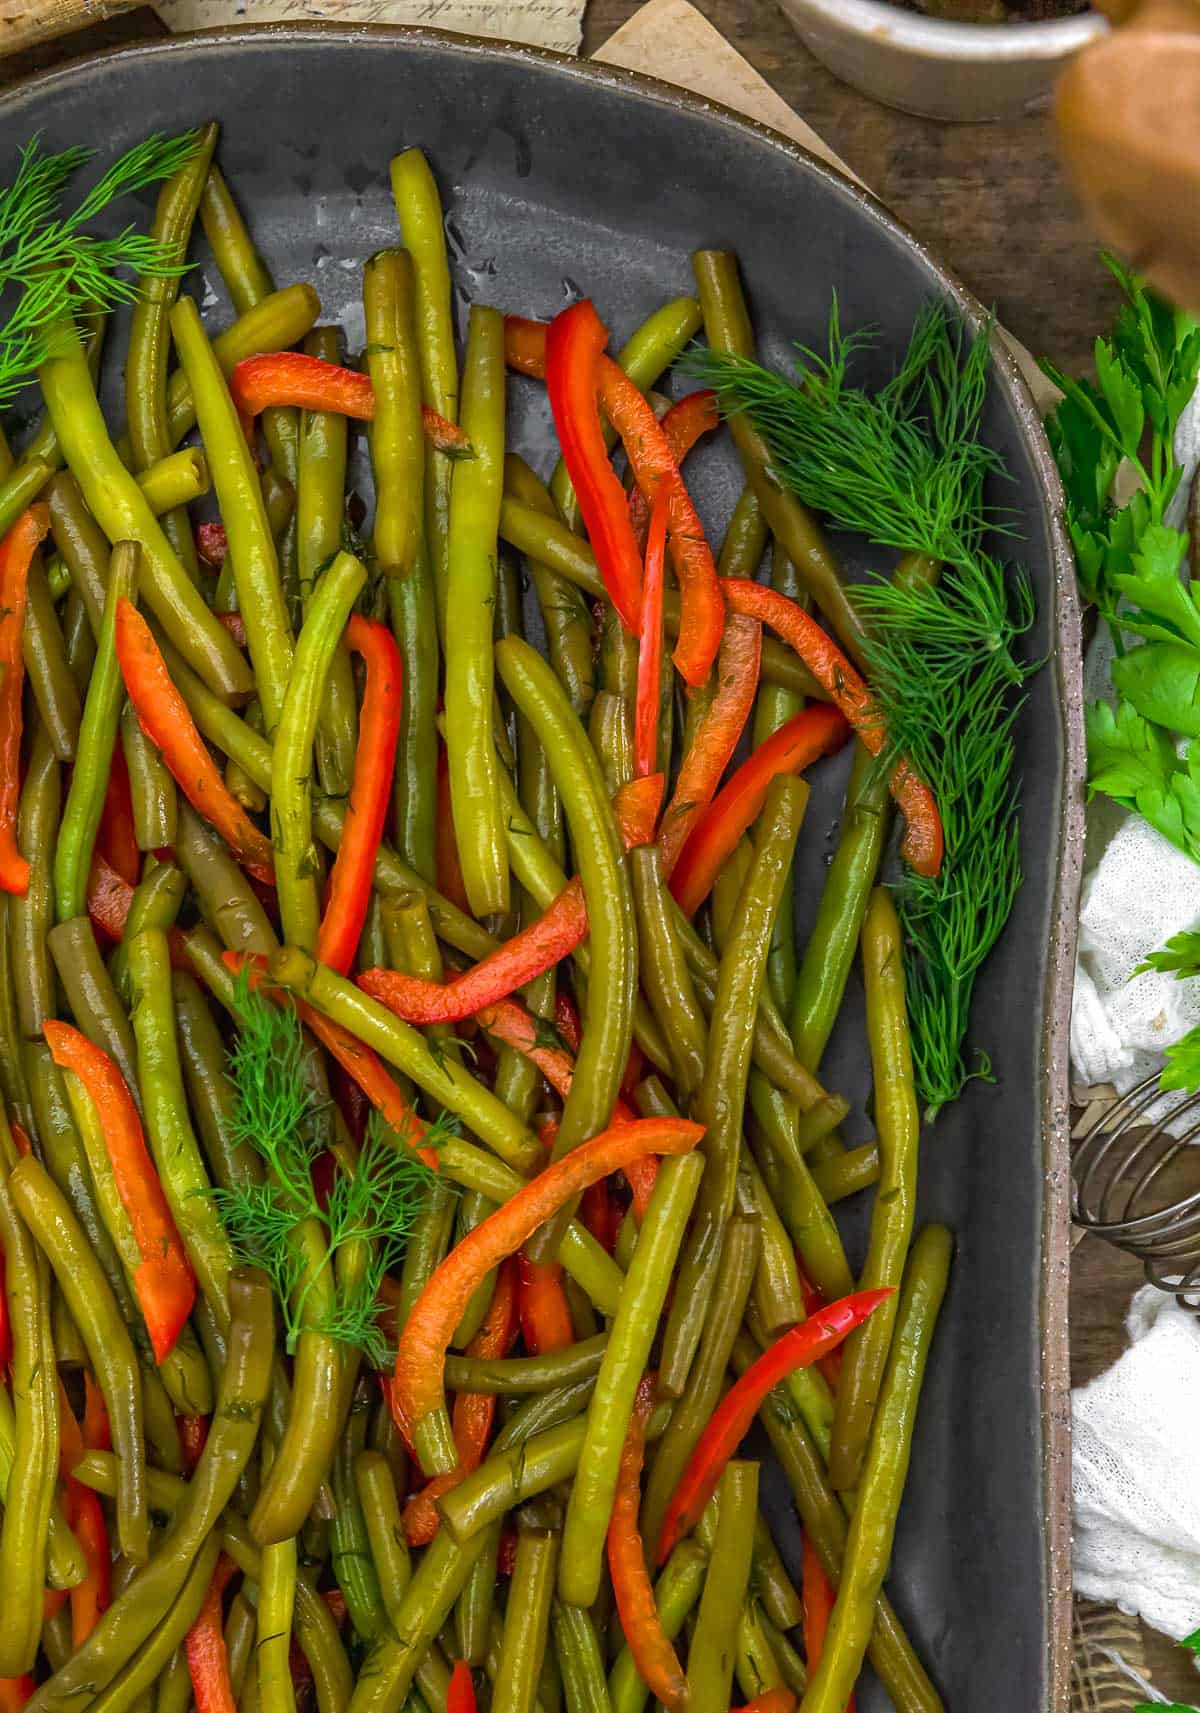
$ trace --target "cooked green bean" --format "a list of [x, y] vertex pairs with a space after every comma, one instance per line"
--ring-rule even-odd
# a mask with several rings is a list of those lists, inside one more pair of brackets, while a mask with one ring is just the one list
[[183, 656], [215, 691], [230, 698], [245, 694], [253, 687], [249, 672], [237, 646], [211, 613], [173, 551], [138, 484], [122, 464], [109, 437], [81, 345], [73, 329], [64, 328], [55, 333], [55, 356], [42, 365], [39, 379], [65, 459], [101, 529], [112, 542], [134, 540], [142, 547], [144, 599]]
[[567, 1713], [612, 1713], [603, 1655], [592, 1619], [588, 1612], [555, 1600], [551, 1609], [551, 1624], [557, 1661], [562, 1681]]
[[23, 662], [41, 724], [59, 761], [74, 761], [81, 715], [81, 701], [78, 687], [71, 671], [65, 643], [41, 555], [35, 554], [29, 564], [26, 582], [26, 602], [22, 642]]
[[293, 1625], [297, 1578], [297, 1540], [293, 1536], [287, 1540], [263, 1546], [261, 1554], [261, 1574], [258, 1585], [257, 1638], [254, 1661], [257, 1674], [259, 1702], [264, 1713], [293, 1713], [296, 1705], [289, 1659]]
[[51, 928], [48, 938], [51, 953], [77, 1027], [94, 1043], [114, 1058], [136, 1104], [141, 1100], [136, 1077], [136, 1050], [133, 1032], [117, 992], [99, 952], [91, 922], [86, 915], [78, 915]]
[[878, 1182], [880, 1174], [880, 1154], [877, 1146], [871, 1143], [849, 1151], [840, 1156], [813, 1166], [812, 1173], [813, 1181], [826, 1203], [830, 1205]]
[[641, 984], [670, 1048], [676, 1083], [682, 1102], [689, 1103], [702, 1082], [707, 1045], [707, 1024], [698, 1003], [668, 901], [658, 845], [652, 844], [631, 851], [629, 861], [639, 932]]
[[144, 864], [142, 878], [134, 889], [125, 921], [122, 940], [110, 958], [109, 971], [119, 992], [132, 1011], [134, 991], [129, 982], [129, 943], [144, 930], [151, 929], [166, 931], [174, 926], [187, 891], [187, 878], [172, 861], [160, 861], [151, 855]]
[[[210, 466], [215, 494], [224, 520], [254, 678], [269, 734], [279, 723], [292, 666], [292, 638], [280, 582], [278, 559], [252, 457], [223, 375], [192, 299], [182, 296], [169, 314], [173, 339], [195, 399], [197, 418]], [[187, 659], [187, 650], [164, 622], [168, 634]]]
[[785, 1681], [770, 1641], [763, 1627], [757, 1601], [751, 1598], [747, 1603], [740, 1617], [736, 1642], [735, 1673], [740, 1693], [750, 1701], [768, 1691], [783, 1687]]
[[831, 1301], [853, 1290], [854, 1281], [847, 1262], [838, 1230], [797, 1142], [794, 1104], [760, 1079], [751, 1091], [753, 1115], [749, 1129], [754, 1156], [810, 1281]]
[[262, 905], [223, 842], [186, 802], [179, 804], [175, 855], [198, 898], [201, 910], [228, 949], [244, 954], [267, 955], [278, 943]]
[[351, 1713], [385, 1713], [402, 1706], [422, 1658], [445, 1622], [469, 1574], [482, 1544], [475, 1540], [459, 1546], [446, 1529], [439, 1530], [407, 1587], [393, 1629], [378, 1642], [361, 1667], [350, 1703]]
[[275, 852], [275, 877], [284, 939], [303, 950], [315, 951], [320, 915], [311, 809], [313, 744], [329, 669], [355, 601], [366, 581], [366, 570], [354, 556], [340, 551], [319, 582], [310, 603], [297, 644], [277, 722], [271, 777], [272, 835]]
[[53, 466], [45, 459], [23, 458], [0, 481], [0, 532], [7, 534], [17, 519], [39, 495], [53, 473]]
[[154, 1713], [187, 1713], [191, 1703], [193, 1686], [185, 1647], [181, 1645], [176, 1647], [166, 1667], [159, 1678], [154, 1697]]
[[[496, 1275], [494, 1270], [487, 1275], [473, 1293], [451, 1341], [451, 1350], [465, 1350], [484, 1322], [494, 1294]], [[458, 1243], [495, 1209], [496, 1204], [478, 1191], [468, 1191], [459, 1198], [455, 1219], [454, 1242]], [[501, 1088], [500, 1097], [509, 1105], [507, 1093]], [[502, 1061], [498, 1066], [497, 1082], [504, 1065]], [[466, 1390], [480, 1390], [468, 1386]]]
[[176, 1027], [189, 1108], [195, 1118], [212, 1178], [219, 1187], [261, 1182], [263, 1171], [261, 1159], [249, 1142], [236, 1136], [233, 1123], [237, 1097], [227, 1073], [224, 1045], [205, 996], [194, 978], [185, 971], [173, 970], [171, 975]]
[[220, 1551], [220, 1541], [213, 1535], [199, 1546], [195, 1560], [188, 1568], [178, 1595], [142, 1648], [88, 1705], [102, 1713], [137, 1713], [144, 1703], [148, 1713], [153, 1706], [151, 1691], [155, 1682], [196, 1621], [208, 1590]]
[[355, 1457], [353, 1471], [359, 1506], [364, 1519], [373, 1563], [385, 1609], [394, 1626], [399, 1606], [412, 1575], [411, 1559], [404, 1533], [395, 1481], [385, 1458], [375, 1451], [364, 1450]]
[[492, 705], [494, 692], [493, 625], [497, 524], [502, 488], [504, 441], [504, 380], [503, 319], [497, 310], [472, 305], [462, 383], [462, 425], [474, 448], [474, 457], [455, 462], [450, 501], [445, 600], [454, 620], [445, 626], [445, 725], [452, 814], [466, 894], [476, 916], [505, 912], [509, 906], [508, 864], [497, 778], [499, 765], [490, 724], [480, 713]]
[[124, 693], [124, 687], [115, 644], [116, 609], [120, 599], [136, 601], [143, 554], [134, 543], [123, 542], [114, 547], [110, 564], [103, 624], [80, 727], [77, 754], [55, 847], [54, 878], [56, 913], [62, 923], [85, 913], [89, 867], [103, 808]]
[[846, 1543], [838, 1591], [819, 1665], [813, 1673], [803, 1703], [810, 1713], [840, 1713], [858, 1675], [870, 1637], [876, 1601], [890, 1562], [897, 1514], [908, 1468], [917, 1408], [929, 1350], [948, 1279], [954, 1240], [943, 1226], [929, 1226], [917, 1236], [905, 1268], [890, 1352], [877, 1404]]
[[[546, 635], [548, 656], [574, 711], [582, 722], [587, 720], [595, 693], [595, 664], [593, 655], [591, 612], [583, 595], [575, 585], [545, 563], [530, 557], [527, 563], [537, 597]], [[505, 492], [523, 505], [554, 520], [557, 516], [553, 497], [525, 461], [514, 453], [505, 458]]]
[[575, 1416], [508, 1449], [492, 1451], [488, 1458], [458, 1485], [438, 1498], [438, 1507], [446, 1530], [457, 1542], [468, 1543], [491, 1523], [499, 1522], [508, 1509], [549, 1490], [575, 1473], [584, 1442], [586, 1422], [583, 1416]]
[[169, 454], [159, 459], [137, 475], [138, 484], [156, 517], [162, 519], [175, 508], [184, 506], [208, 492], [210, 484], [207, 460], [201, 448], [188, 447]]
[[516, 1550], [492, 1702], [495, 1713], [534, 1713], [541, 1665], [546, 1651], [560, 1543], [557, 1531], [522, 1526], [519, 1518]]
[[91, 1367], [104, 1397], [117, 1459], [117, 1535], [122, 1552], [137, 1563], [146, 1560], [149, 1545], [143, 1431], [142, 1395], [136, 1355], [116, 1302], [68, 1203], [39, 1162], [29, 1156], [14, 1169], [8, 1182], [12, 1200], [51, 1267], [87, 1347]]
[[61, 769], [48, 736], [42, 729], [35, 734], [20, 799], [17, 842], [29, 861], [29, 883], [25, 895], [12, 897], [9, 915], [13, 954], [14, 988], [19, 1029], [26, 1039], [39, 1036], [44, 1022], [56, 1013], [55, 981], [47, 937], [53, 922], [52, 855], [59, 825], [62, 794]]
[[[860, 1288], [899, 1287], [914, 1221], [920, 1118], [914, 1085], [904, 985], [904, 965], [901, 930], [889, 891], [876, 887], [868, 903], [861, 940], [867, 1003], [867, 1028], [873, 1069], [874, 1115], [881, 1163], [867, 1254], [858, 1282]], [[892, 1335], [897, 1306], [894, 1296], [882, 1305], [870, 1322], [846, 1339], [829, 1469], [834, 1486], [842, 1491], [857, 1486]]]
[[446, 1384], [451, 1391], [494, 1392], [509, 1396], [538, 1393], [598, 1374], [608, 1337], [608, 1333], [599, 1333], [590, 1338], [562, 1349], [538, 1355], [494, 1360], [449, 1354], [446, 1365]]
[[14, 940], [10, 930], [11, 906], [16, 900], [11, 894], [0, 897], [0, 1091], [7, 1108], [31, 1136], [35, 1126], [21, 1050], [21, 1039], [16, 1000], [16, 982], [13, 961]]
[[[797, 974], [793, 896], [791, 888], [786, 888], [774, 924], [767, 973], [769, 990], [779, 1010], [786, 1016], [790, 1012]], [[762, 683], [756, 699], [752, 735], [756, 748], [802, 709], [805, 700], [795, 692], [774, 684]], [[801, 584], [793, 565], [781, 549], [775, 547], [772, 552], [770, 578], [771, 587], [793, 599], [802, 600]]]
[[[298, 479], [295, 497], [298, 568], [302, 609], [306, 614], [320, 577], [342, 545], [348, 441], [347, 418], [336, 412], [304, 411], [300, 425]], [[357, 722], [352, 667], [348, 650], [339, 644], [331, 659], [318, 726], [316, 752], [318, 773], [324, 792], [345, 797], [353, 776]], [[323, 326], [314, 330], [305, 341], [305, 353], [336, 365], [340, 357], [337, 329]], [[273, 535], [281, 531], [272, 523]]]
[[749, 1586], [758, 1486], [758, 1464], [733, 1459], [726, 1465], [719, 1487], [719, 1517], [694, 1634], [688, 1655], [687, 1682], [688, 1707], [695, 1713], [725, 1713], [729, 1706], [738, 1626]]
[[36, 1246], [21, 1202], [13, 1163], [18, 1157], [6, 1122], [0, 1119], [0, 1241], [6, 1261], [6, 1295], [11, 1338], [10, 1377], [13, 1409], [12, 1452], [0, 1537], [0, 1585], [4, 1590], [6, 1621], [0, 1628], [0, 1675], [18, 1677], [33, 1670], [40, 1640], [44, 1567], [59, 1457], [59, 1425], [55, 1355], [51, 1339], [49, 1271]]
[[586, 1435], [567, 1506], [559, 1584], [560, 1597], [570, 1605], [590, 1605], [596, 1597], [601, 1577], [604, 1547], [624, 1441], [639, 1381], [644, 1373], [677, 1257], [706, 1166], [699, 1153], [663, 1159], [643, 1222], [586, 1421]]
[[121, 745], [129, 775], [135, 837], [139, 850], [150, 851], [173, 847], [177, 837], [177, 798], [175, 781], [164, 764], [158, 751], [142, 729], [133, 705], [127, 702], [120, 716], [119, 727]]
[[257, 1629], [257, 1614], [244, 1590], [238, 1592], [231, 1602], [224, 1626], [224, 1638], [231, 1687], [236, 1700], [245, 1682], [247, 1671], [253, 1660]]
[[[688, 1539], [677, 1545], [655, 1583], [655, 1600], [660, 1624], [669, 1640], [675, 1641], [700, 1598], [705, 1582], [708, 1554], [693, 1540]], [[639, 1675], [627, 1644], [622, 1649], [610, 1672], [608, 1681], [613, 1713], [641, 1713], [651, 1693]]]
[[761, 1238], [753, 1291], [753, 1300], [759, 1321], [770, 1336], [777, 1336], [805, 1317], [804, 1301], [797, 1265], [796, 1252], [773, 1201], [771, 1191], [753, 1157], [743, 1152], [739, 1166], [737, 1193], [739, 1204], [759, 1218]]

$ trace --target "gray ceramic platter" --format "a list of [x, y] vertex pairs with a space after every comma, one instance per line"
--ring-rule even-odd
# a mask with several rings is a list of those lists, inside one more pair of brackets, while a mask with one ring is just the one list
[[[172, 39], [77, 62], [14, 88], [0, 100], [0, 153], [7, 177], [16, 147], [37, 130], [56, 148], [88, 138], [115, 152], [153, 129], [174, 130], [215, 116], [223, 125], [219, 157], [278, 282], [310, 279], [354, 350], [362, 344], [361, 262], [397, 237], [386, 164], [401, 147], [419, 144], [432, 159], [444, 196], [460, 312], [474, 296], [531, 316], [548, 317], [580, 290], [592, 296], [620, 341], [657, 303], [691, 288], [690, 251], [710, 245], [738, 251], [763, 352], [784, 363], [792, 339], [819, 343], [836, 288], [845, 326], [875, 323], [881, 342], [862, 372], [883, 377], [902, 348], [916, 311], [932, 294], [950, 298], [973, 320], [980, 308], [874, 200], [781, 137], [665, 85], [554, 56], [431, 33], [281, 26]], [[984, 426], [1013, 478], [993, 497], [1014, 508], [1039, 607], [1030, 649], [1049, 662], [1033, 682], [1019, 728], [1025, 881], [1006, 937], [979, 982], [973, 1033], [992, 1055], [997, 1085], [976, 1084], [925, 1134], [920, 1218], [946, 1220], [959, 1235], [954, 1275], [924, 1399], [890, 1581], [892, 1598], [953, 1713], [1038, 1713], [1065, 1708], [1068, 1614], [1066, 1392], [1065, 1038], [1080, 839], [1081, 742], [1076, 615], [1069, 558], [1054, 518], [1057, 490], [1035, 409], [1012, 365], [998, 352]], [[797, 878], [799, 934], [804, 937], [838, 820], [846, 757], [817, 770]], [[853, 991], [822, 1075], [863, 1109], [868, 1090], [858, 991]], [[688, 469], [705, 519], [718, 532], [740, 485], [727, 444], [697, 454]], [[547, 472], [550, 424], [541, 388], [521, 381], [512, 386], [510, 442]], [[766, 1473], [775, 1529], [796, 1562], [799, 1533], [778, 1471]], [[202, 246], [194, 288], [215, 328], [230, 312]], [[121, 333], [106, 355], [107, 402], [119, 405]], [[866, 1209], [850, 1208], [844, 1221], [852, 1261], [861, 1255]], [[858, 1700], [862, 1713], [882, 1713], [888, 1698], [871, 1682]], [[873, 561], [863, 543], [841, 543], [852, 574]]]

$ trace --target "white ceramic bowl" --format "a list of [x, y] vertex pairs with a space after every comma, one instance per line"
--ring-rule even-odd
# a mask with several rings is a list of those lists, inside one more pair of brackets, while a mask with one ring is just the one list
[[953, 22], [929, 18], [882, 0], [779, 0], [782, 9], [814, 55], [843, 80], [885, 104], [945, 121], [1013, 118], [1046, 102], [1061, 65], [1083, 46], [1107, 30], [1106, 21], [1095, 11], [1047, 21], [990, 25]]

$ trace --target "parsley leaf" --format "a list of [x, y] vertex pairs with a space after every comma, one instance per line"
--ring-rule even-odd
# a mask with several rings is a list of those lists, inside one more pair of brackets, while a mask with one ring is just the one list
[[1200, 745], [1190, 745], [1186, 761], [1180, 761], [1167, 734], [1147, 721], [1127, 703], [1115, 709], [1100, 702], [1087, 710], [1087, 730], [1090, 765], [1089, 791], [1102, 792], [1122, 806], [1135, 811], [1193, 861], [1200, 862]]

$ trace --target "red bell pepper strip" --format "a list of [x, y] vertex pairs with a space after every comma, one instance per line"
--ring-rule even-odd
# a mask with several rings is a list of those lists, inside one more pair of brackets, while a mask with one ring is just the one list
[[559, 1262], [536, 1263], [522, 1251], [517, 1258], [519, 1286], [518, 1297], [520, 1327], [526, 1348], [532, 1356], [566, 1348], [574, 1342], [575, 1335], [563, 1282], [563, 1268]]
[[613, 798], [613, 808], [626, 851], [654, 842], [665, 783], [665, 775], [660, 772], [653, 772], [629, 781], [619, 787]]
[[695, 824], [671, 874], [670, 890], [686, 915], [692, 916], [711, 890], [720, 869], [761, 810], [771, 781], [777, 776], [798, 773], [821, 756], [837, 752], [850, 736], [850, 726], [838, 710], [823, 703], [802, 709], [755, 749], [745, 763], [736, 771]]
[[[701, 435], [716, 430], [720, 422], [715, 393], [709, 388], [690, 394], [673, 404], [661, 419], [660, 427], [675, 463], [680, 466]], [[629, 498], [630, 517], [639, 541], [644, 543], [650, 520], [651, 506], [641, 488], [635, 487]]]
[[[234, 369], [229, 389], [240, 415], [252, 418], [267, 408], [280, 405], [333, 413], [365, 421], [374, 420], [375, 396], [369, 376], [300, 352], [265, 353], [242, 360]], [[425, 436], [436, 449], [453, 458], [473, 457], [474, 449], [467, 433], [432, 409], [422, 405], [422, 420]]]
[[363, 971], [357, 979], [359, 987], [407, 1022], [422, 1025], [458, 1022], [516, 991], [572, 952], [587, 936], [587, 913], [582, 886], [577, 877], [571, 880], [539, 920], [530, 924], [473, 967], [443, 984], [380, 968]]
[[564, 463], [572, 481], [605, 587], [624, 628], [633, 635], [639, 634], [642, 602], [642, 562], [630, 518], [625, 493], [612, 467], [599, 414], [598, 397], [607, 331], [589, 300], [584, 299], [559, 314], [545, 332], [545, 372], [548, 395]]
[[479, 1026], [492, 1036], [517, 1050], [535, 1064], [550, 1085], [564, 1100], [570, 1089], [574, 1070], [573, 1054], [551, 1044], [544, 1044], [539, 1038], [537, 1022], [518, 1001], [506, 998], [479, 1010], [475, 1015]]
[[108, 1451], [112, 1444], [110, 1423], [102, 1391], [89, 1371], [84, 1374], [85, 1397], [82, 1430], [83, 1443], [86, 1449]]
[[[806, 1317], [811, 1318], [827, 1306], [828, 1299], [811, 1281], [805, 1273], [801, 1257], [797, 1254], [797, 1269], [803, 1297]], [[831, 1390], [836, 1393], [842, 1369], [844, 1350], [840, 1346], [818, 1361], [817, 1365], [824, 1376]]]
[[582, 1040], [582, 1027], [577, 1007], [571, 994], [561, 987], [556, 994], [555, 1009], [555, 1025], [567, 1049], [573, 1054], [577, 1054]]
[[73, 1647], [77, 1649], [87, 1640], [111, 1602], [111, 1552], [103, 1510], [98, 1494], [73, 1481], [68, 1484], [67, 1503], [67, 1518], [82, 1550], [88, 1568], [84, 1580], [70, 1589], [70, 1598]]
[[655, 773], [657, 760], [663, 629], [663, 599], [667, 522], [666, 483], [660, 485], [652, 507], [645, 557], [642, 618], [637, 669], [634, 741], [634, 772], [639, 778]]
[[317, 958], [345, 976], [356, 953], [371, 896], [375, 859], [382, 836], [391, 790], [400, 725], [403, 662], [394, 638], [383, 624], [353, 614], [346, 628], [346, 645], [364, 658], [366, 677], [352, 781], [341, 838], [329, 883], [328, 900], [320, 927], [317, 948]]
[[[435, 1501], [482, 1463], [494, 1423], [497, 1395], [461, 1393], [454, 1399], [453, 1430], [459, 1461], [454, 1473], [436, 1476], [409, 1500], [402, 1517], [405, 1535], [410, 1546], [424, 1545], [433, 1539], [440, 1523]], [[491, 1361], [507, 1355], [515, 1342], [518, 1328], [518, 1293], [516, 1271], [511, 1257], [499, 1266], [493, 1297], [481, 1328], [468, 1346], [468, 1355]]]
[[[855, 667], [816, 621], [796, 602], [778, 592], [749, 580], [724, 578], [721, 585], [730, 611], [753, 617], [770, 626], [794, 649], [873, 755], [879, 755], [887, 742], [887, 733], [868, 686]], [[890, 789], [907, 822], [900, 850], [911, 868], [925, 878], [938, 875], [943, 855], [943, 828], [933, 795], [902, 756], [893, 771]]]
[[142, 1258], [132, 1280], [157, 1360], [160, 1364], [171, 1351], [191, 1311], [196, 1295], [195, 1279], [148, 1150], [137, 1109], [115, 1061], [73, 1027], [57, 1020], [46, 1020], [42, 1031], [56, 1064], [78, 1076], [97, 1113], [118, 1194], [127, 1215]]
[[714, 796], [721, 777], [737, 745], [753, 705], [759, 679], [761, 655], [761, 628], [754, 620], [734, 616], [727, 624], [717, 671], [717, 687], [710, 706], [700, 722], [681, 764], [674, 793], [661, 822], [659, 838], [663, 872], [669, 878], [693, 827]]
[[641, 1496], [640, 1483], [647, 1423], [654, 1405], [654, 1377], [646, 1374], [640, 1381], [623, 1448], [606, 1541], [608, 1565], [621, 1628], [640, 1678], [670, 1713], [682, 1713], [687, 1699], [687, 1680], [673, 1646], [664, 1630], [657, 1611], [638, 1520]]
[[0, 1678], [0, 1713], [20, 1713], [35, 1691], [34, 1678], [28, 1674], [13, 1678]]
[[122, 939], [135, 888], [105, 860], [97, 850], [93, 856], [90, 869], [87, 898], [88, 912], [93, 924], [106, 938], [115, 942]]
[[[824, 1648], [826, 1634], [835, 1601], [835, 1592], [808, 1531], [804, 1530], [802, 1536], [802, 1625], [806, 1664], [810, 1677], [815, 1673]], [[846, 1713], [855, 1713], [855, 1699], [852, 1694], [846, 1706]]]
[[470, 1666], [465, 1660], [455, 1660], [446, 1699], [446, 1713], [476, 1713], [476, 1699], [474, 1683]]
[[118, 744], [113, 751], [101, 818], [97, 828], [96, 847], [115, 872], [131, 886], [136, 886], [140, 877], [141, 853], [137, 844], [133, 815], [131, 783], [123, 750]]
[[229, 791], [182, 698], [174, 684], [148, 624], [129, 600], [118, 601], [115, 629], [116, 650], [124, 681], [144, 733], [162, 754], [164, 762], [196, 811], [215, 827], [247, 870], [262, 882], [273, 883], [274, 871], [271, 842], [254, 824]]
[[580, 1205], [580, 1217], [587, 1230], [610, 1255], [614, 1252], [623, 1217], [623, 1211], [614, 1199], [607, 1181], [593, 1185], [585, 1192]]
[[415, 1430], [444, 1403], [444, 1366], [446, 1349], [475, 1287], [498, 1263], [521, 1247], [536, 1229], [589, 1186], [645, 1154], [685, 1154], [695, 1147], [705, 1127], [677, 1117], [618, 1122], [545, 1168], [510, 1199], [462, 1238], [433, 1272], [401, 1332], [396, 1355], [393, 1396], [402, 1417], [412, 1423]]
[[643, 1160], [631, 1162], [624, 1173], [631, 1192], [631, 1209], [636, 1225], [640, 1227], [649, 1204], [650, 1197], [657, 1179], [658, 1163], [652, 1156]]
[[797, 1698], [794, 1692], [784, 1685], [763, 1692], [739, 1709], [735, 1709], [732, 1713], [792, 1713], [797, 1704]]
[[208, 1431], [208, 1417], [201, 1414], [176, 1415], [176, 1419], [185, 1469], [189, 1474], [195, 1469], [206, 1443]]
[[199, 525], [196, 530], [196, 542], [198, 555], [207, 564], [217, 570], [221, 569], [228, 552], [228, 544], [227, 533], [223, 524], [214, 522], [206, 522]]
[[722, 1400], [701, 1435], [667, 1509], [657, 1547], [656, 1562], [661, 1566], [677, 1544], [695, 1525], [718, 1484], [724, 1467], [747, 1432], [768, 1392], [796, 1370], [811, 1365], [836, 1346], [894, 1293], [890, 1287], [854, 1293], [841, 1299], [784, 1333], [746, 1370]]
[[222, 1552], [200, 1612], [187, 1634], [185, 1648], [197, 1713], [236, 1713], [237, 1702], [232, 1690], [224, 1632], [222, 1603], [225, 1590], [236, 1569], [234, 1561]]
[[37, 547], [49, 528], [48, 507], [36, 504], [23, 512], [0, 542], [0, 890], [24, 896], [29, 886], [29, 865], [17, 845], [17, 821], [20, 787], [20, 753], [22, 733], [22, 692], [24, 676], [22, 645], [28, 569]]

